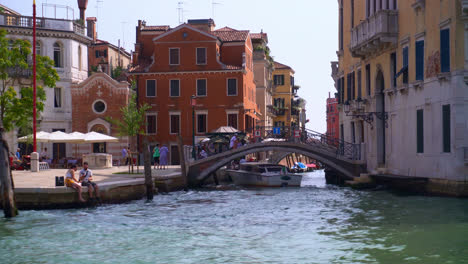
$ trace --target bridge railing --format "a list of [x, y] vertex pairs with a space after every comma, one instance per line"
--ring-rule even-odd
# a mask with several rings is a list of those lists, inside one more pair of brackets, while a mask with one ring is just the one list
[[[256, 127], [248, 129], [242, 133], [250, 136], [246, 139], [239, 136], [237, 137], [242, 139], [237, 142], [240, 144], [235, 147], [239, 148], [247, 144], [268, 141], [295, 142], [306, 144], [333, 154], [337, 157], [341, 157], [352, 160], [361, 160], [361, 144], [350, 143], [309, 129], [300, 129], [296, 127], [291, 127], [283, 126], [279, 127], [267, 126], [256, 126]], [[226, 136], [226, 141], [223, 143], [216, 143], [216, 146], [209, 147], [210, 143], [206, 144], [206, 146], [199, 146], [196, 152], [197, 160], [198, 159], [218, 154], [218, 153], [230, 150], [230, 143], [228, 140], [232, 138], [233, 135]], [[187, 149], [185, 152], [190, 153], [191, 149]]]

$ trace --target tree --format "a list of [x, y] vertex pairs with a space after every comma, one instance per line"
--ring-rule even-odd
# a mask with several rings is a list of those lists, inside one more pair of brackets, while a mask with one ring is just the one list
[[[134, 137], [140, 134], [144, 134], [145, 114], [146, 110], [147, 110], [151, 107], [146, 104], [138, 106], [136, 100], [136, 95], [137, 94], [133, 93], [129, 101], [128, 105], [124, 106], [120, 108], [121, 115], [121, 119], [114, 119], [111, 117], [107, 117], [106, 120], [116, 127], [117, 132], [120, 137], [126, 136], [130, 137]], [[131, 85], [134, 86], [134, 84]]]
[[[106, 120], [116, 127], [119, 136], [123, 136], [134, 137], [141, 134], [145, 134], [144, 126], [145, 122], [145, 112], [151, 107], [146, 103], [142, 105], [138, 106], [136, 99], [136, 95], [137, 94], [133, 93], [129, 102], [128, 105], [120, 108], [121, 115], [122, 119], [114, 119], [110, 117], [107, 117]], [[147, 147], [147, 141], [145, 136], [145, 143], [143, 148], [144, 152], [144, 164], [145, 182], [147, 195], [147, 199], [152, 201], [153, 197], [153, 183], [152, 179], [150, 158], [149, 151]], [[129, 165], [129, 173], [130, 171], [130, 165], [133, 173], [133, 158], [130, 153], [131, 162]], [[134, 90], [136, 85], [134, 80], [132, 83], [132, 90]]]
[[[32, 126], [33, 104], [33, 90], [32, 86], [33, 82], [31, 51], [31, 45], [29, 41], [18, 39], [13, 40], [6, 38], [6, 30], [0, 30], [0, 127], [9, 132], [14, 128], [22, 128], [26, 129]], [[37, 102], [36, 104], [38, 117], [44, 108], [44, 102], [46, 99], [46, 95], [42, 85], [49, 87], [55, 87], [55, 83], [59, 80], [59, 76], [53, 67], [54, 63], [49, 57], [36, 55], [36, 79], [38, 82], [36, 93]], [[19, 98], [14, 86], [19, 86]]]

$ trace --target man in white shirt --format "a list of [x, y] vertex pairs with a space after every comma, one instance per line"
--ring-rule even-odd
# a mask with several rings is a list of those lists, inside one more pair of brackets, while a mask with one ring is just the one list
[[99, 189], [98, 185], [94, 182], [92, 180], [92, 171], [88, 169], [88, 162], [84, 162], [83, 164], [83, 168], [80, 172], [79, 182], [81, 182], [82, 187], [88, 187], [89, 200], [93, 198], [93, 190], [95, 190], [95, 195], [98, 201], [100, 201]]

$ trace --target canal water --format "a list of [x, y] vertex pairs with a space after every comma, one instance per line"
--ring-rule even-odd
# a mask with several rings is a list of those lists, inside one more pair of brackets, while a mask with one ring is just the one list
[[116, 205], [106, 205], [94, 208], [66, 210], [22, 211], [20, 216], [10, 220], [0, 219], [0, 263], [217, 263], [451, 263], [468, 263], [468, 200], [463, 199], [401, 195], [384, 190], [360, 191], [325, 184], [323, 171], [305, 174], [301, 188], [257, 189], [233, 188], [229, 190], [206, 190], [179, 192], [155, 196], [154, 202], [137, 201]]

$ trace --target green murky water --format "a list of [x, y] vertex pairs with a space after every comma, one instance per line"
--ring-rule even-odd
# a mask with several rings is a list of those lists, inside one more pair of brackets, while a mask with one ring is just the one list
[[119, 205], [110, 205], [86, 209], [38, 211], [22, 211], [20, 216], [11, 220], [0, 219], [0, 263], [331, 263], [468, 263], [468, 200], [463, 199], [397, 195], [386, 191], [359, 191], [325, 185], [322, 171], [304, 176], [302, 188], [263, 189], [237, 189], [225, 191], [200, 191], [180, 192], [156, 196], [154, 202], [137, 201]]

